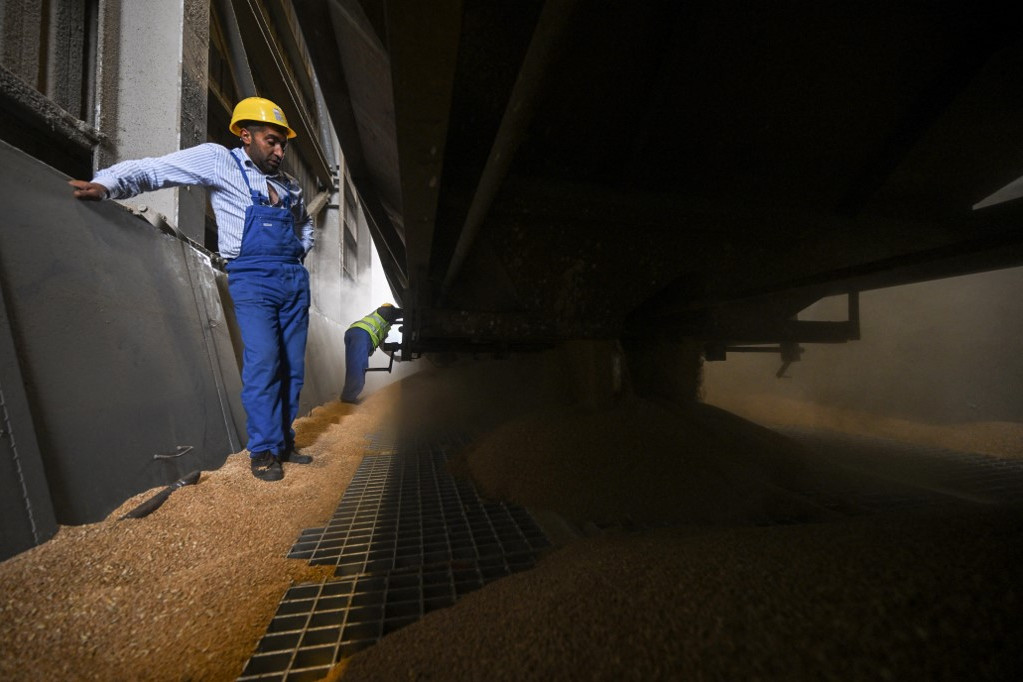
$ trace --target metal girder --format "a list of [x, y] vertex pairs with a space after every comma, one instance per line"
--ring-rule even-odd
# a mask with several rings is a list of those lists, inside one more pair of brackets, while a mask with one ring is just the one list
[[[400, 195], [393, 130], [393, 101], [389, 86], [390, 80], [388, 58], [368, 19], [357, 2], [345, 0], [294, 0], [293, 5], [315, 65], [324, 100], [342, 148], [349, 178], [368, 217], [367, 221], [385, 272], [392, 287], [404, 291], [409, 287], [406, 247], [402, 236], [403, 224], [394, 220], [392, 214], [399, 211]], [[362, 132], [367, 130], [374, 147], [364, 150]], [[360, 99], [358, 105], [353, 99], [353, 89], [362, 98], [368, 95], [374, 98], [370, 102]], [[375, 87], [371, 74], [376, 74], [387, 87]], [[373, 156], [384, 160], [371, 164]]]
[[432, 304], [433, 292], [428, 277], [450, 114], [457, 56], [462, 27], [462, 0], [452, 0], [424, 3], [417, 0], [392, 0], [386, 4], [387, 30], [394, 99], [395, 125], [401, 186], [411, 296], [406, 306], [422, 307]]
[[232, 0], [216, 0], [216, 5], [220, 14], [224, 33], [232, 63], [231, 74], [234, 79], [240, 98], [256, 96], [257, 92], [239, 28], [237, 17]]
[[294, 23], [291, 16], [286, 9], [286, 3], [280, 2], [268, 2], [263, 6], [269, 15], [269, 19], [277, 28], [276, 35], [289, 63], [295, 67], [291, 73], [303, 96], [303, 101], [314, 102], [316, 97], [314, 85], [306, 68], [305, 59], [302, 48], [297, 41], [295, 32], [298, 28]]
[[425, 321], [421, 325], [419, 331], [421, 340], [436, 338], [447, 338], [464, 335], [474, 343], [520, 343], [532, 341], [551, 341], [558, 338], [557, 320], [526, 313], [493, 313], [446, 309], [427, 308], [419, 311]]
[[497, 193], [508, 172], [509, 166], [533, 116], [544, 73], [568, 25], [577, 0], [567, 0], [563, 2], [546, 2], [536, 26], [526, 56], [521, 67], [498, 131], [468, 209], [467, 215], [441, 286], [441, 297], [447, 292], [458, 274]]
[[[813, 290], [823, 296], [840, 294], [852, 290], [865, 291], [983, 272], [1017, 266], [1023, 262], [1023, 228], [991, 234], [964, 242], [919, 251], [857, 266], [781, 283], [777, 291], [805, 289]], [[760, 291], [753, 295], [762, 295], [768, 292]]]
[[798, 320], [780, 320], [771, 325], [760, 326], [746, 325], [741, 327], [718, 329], [714, 330], [715, 335], [720, 333], [729, 345], [754, 345], [787, 342], [835, 344], [859, 339], [859, 321], [820, 321]]
[[[936, 8], [878, 6], [865, 14], [846, 4], [810, 14], [709, 3], [578, 3], [535, 0], [520, 5], [450, 0], [434, 7], [405, 0], [295, 0], [327, 94], [359, 191], [375, 221], [375, 238], [407, 280], [412, 342], [423, 346], [509, 340], [561, 338], [611, 336], [649, 322], [716, 334], [708, 320], [754, 340], [792, 333], [839, 339], [852, 331], [839, 327], [784, 327], [800, 300], [1023, 263], [1023, 239], [1011, 214], [968, 211], [984, 188], [1020, 174], [991, 171], [992, 158], [1015, 162], [1003, 148], [1014, 116], [1004, 99], [1023, 45], [1004, 30], [1020, 13], [955, 2]], [[835, 51], [827, 35], [847, 39], [849, 49]], [[993, 46], [984, 37], [993, 28], [999, 37]]]
[[293, 0], [293, 5], [308, 46], [325, 102], [343, 149], [346, 162], [352, 175], [364, 174], [364, 156], [344, 73], [340, 63], [340, 54], [331, 14], [331, 3], [320, 0]]
[[281, 50], [271, 19], [266, 13], [262, 0], [234, 0], [235, 13], [248, 58], [254, 71], [269, 74], [264, 80], [268, 91], [260, 94], [273, 100], [284, 108], [292, 128], [299, 134], [293, 143], [298, 147], [323, 186], [329, 186], [331, 175], [330, 165], [319, 143], [317, 123], [307, 107], [293, 68], [305, 68], [302, 64], [292, 65]]

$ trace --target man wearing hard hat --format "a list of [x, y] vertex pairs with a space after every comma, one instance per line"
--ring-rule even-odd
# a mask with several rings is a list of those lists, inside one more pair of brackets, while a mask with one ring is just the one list
[[342, 402], [356, 403], [365, 385], [365, 377], [370, 356], [387, 337], [393, 323], [403, 317], [403, 311], [389, 303], [384, 303], [368, 315], [352, 324], [344, 335], [346, 351], [346, 374], [341, 396]]
[[296, 136], [280, 108], [269, 100], [253, 96], [236, 104], [229, 130], [240, 138], [241, 146], [230, 150], [216, 143], [202, 144], [157, 158], [123, 161], [97, 173], [91, 182], [70, 180], [74, 197], [85, 200], [123, 199], [166, 187], [189, 185], [207, 186], [217, 223], [220, 255], [227, 261], [228, 284], [244, 346], [242, 402], [247, 414], [248, 447], [253, 476], [270, 482], [283, 478], [282, 462], [309, 463], [312, 457], [295, 452], [292, 424], [297, 415], [300, 391], [304, 380], [304, 363], [310, 300], [309, 275], [302, 262], [313, 245], [313, 223], [306, 211], [299, 184], [279, 168], [289, 141]]

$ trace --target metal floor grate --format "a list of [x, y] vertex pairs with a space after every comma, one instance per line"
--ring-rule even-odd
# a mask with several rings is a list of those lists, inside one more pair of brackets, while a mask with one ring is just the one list
[[288, 556], [336, 566], [334, 578], [317, 584], [294, 585], [283, 597], [276, 614], [239, 680], [312, 680], [322, 678], [334, 664], [431, 611], [452, 605], [458, 598], [494, 580], [533, 567], [537, 553], [551, 544], [526, 510], [513, 505], [483, 502], [471, 485], [453, 478], [446, 472], [447, 453], [465, 439], [397, 444], [392, 438], [373, 436], [361, 463], [327, 526], [304, 530]]
[[501, 503], [482, 502], [471, 485], [454, 479], [444, 471], [446, 457], [441, 449], [409, 455], [366, 456], [327, 527], [304, 530], [288, 557], [308, 559], [311, 564], [337, 564], [336, 576], [416, 567], [457, 560], [472, 560], [483, 557], [535, 552], [549, 544], [540, 529], [524, 509]]

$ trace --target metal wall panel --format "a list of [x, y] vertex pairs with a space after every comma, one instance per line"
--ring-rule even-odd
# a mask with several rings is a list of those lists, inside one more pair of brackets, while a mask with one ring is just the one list
[[0, 560], [41, 543], [57, 532], [57, 526], [41, 457], [17, 359], [6, 309], [4, 291], [0, 280]]
[[227, 274], [211, 267], [206, 256], [183, 242], [180, 247], [191, 277], [192, 291], [196, 299], [212, 379], [216, 382], [221, 401], [219, 408], [225, 423], [231, 452], [238, 452], [246, 446], [245, 413], [241, 401], [241, 380], [240, 376], [242, 351], [240, 332], [234, 319], [233, 307], [227, 287]]
[[317, 219], [316, 243], [313, 251], [308, 254], [305, 263], [310, 272], [311, 286], [310, 326], [306, 357], [306, 375], [300, 405], [300, 414], [306, 414], [315, 406], [338, 398], [344, 379], [344, 333], [351, 322], [365, 314], [357, 312], [363, 305], [367, 287], [360, 290], [342, 276], [343, 253], [341, 216], [338, 208], [339, 194], [335, 190]]
[[[195, 469], [216, 468], [241, 445], [237, 400], [238, 377], [214, 273], [199, 253], [155, 229], [113, 202], [93, 203], [74, 201], [63, 175], [8, 146], [0, 144], [0, 182], [10, 193], [0, 228], [0, 272], [15, 348], [58, 523], [75, 524], [100, 520], [125, 499], [142, 490], [167, 483]], [[177, 451], [180, 445], [192, 448], [178, 458], [157, 458]]]

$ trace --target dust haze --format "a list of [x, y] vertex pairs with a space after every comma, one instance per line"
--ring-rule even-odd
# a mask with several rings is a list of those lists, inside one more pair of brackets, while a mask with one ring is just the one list
[[[919, 426], [991, 431], [994, 424], [1010, 429], [1006, 439], [1017, 439], [1022, 432], [1014, 429], [1023, 425], [1023, 299], [1023, 268], [1015, 268], [861, 293], [861, 340], [838, 345], [805, 344], [802, 360], [789, 366], [785, 378], [775, 378], [782, 361], [774, 354], [729, 354], [727, 361], [704, 364], [704, 400], [760, 421], [797, 422], [828, 426], [828, 422], [901, 422], [906, 430]], [[834, 320], [846, 319], [846, 297], [824, 299], [799, 314], [799, 319]]]
[[[386, 302], [399, 305], [398, 301], [391, 290], [375, 251], [372, 255], [369, 277], [362, 277], [345, 292], [339, 303], [346, 329], [348, 325], [364, 317]], [[371, 355], [369, 365], [370, 370], [366, 375], [366, 381], [362, 396], [366, 397], [391, 383], [402, 379], [414, 373], [422, 368], [422, 362], [400, 361], [400, 354], [396, 354], [396, 359], [392, 364], [388, 355], [382, 350], [378, 349]], [[386, 340], [388, 342], [401, 342], [402, 338], [401, 328], [402, 322], [393, 325]], [[338, 352], [343, 359], [345, 349], [341, 348]]]

